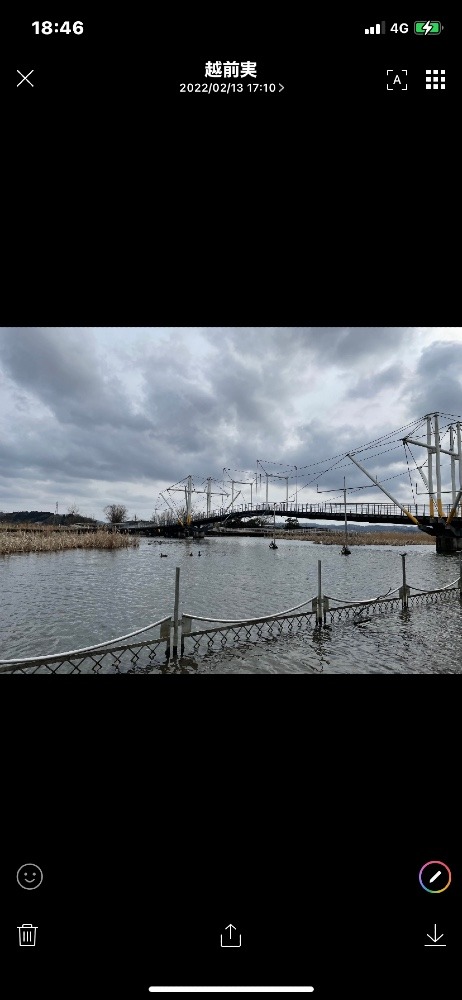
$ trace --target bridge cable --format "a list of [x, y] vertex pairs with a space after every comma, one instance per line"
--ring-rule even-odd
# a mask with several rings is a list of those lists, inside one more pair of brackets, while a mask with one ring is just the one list
[[[298, 494], [320, 480], [323, 475], [328, 473], [338, 465], [345, 456], [342, 456], [338, 461], [328, 468], [323, 470], [315, 475], [308, 483], [299, 486]], [[371, 459], [390, 452], [400, 450], [402, 442], [400, 442], [392, 447], [375, 453], [367, 458]], [[354, 486], [348, 487], [348, 492], [353, 492], [366, 489], [372, 489], [371, 485], [368, 484], [360, 486]], [[396, 478], [401, 478], [403, 474], [401, 471], [391, 476], [382, 478], [380, 482], [387, 482]], [[340, 469], [346, 469], [351, 468], [350, 462], [344, 465], [340, 465]], [[330, 492], [336, 492], [335, 489]]]
[[389, 439], [405, 430], [418, 427], [421, 422], [420, 418], [417, 422], [413, 421], [408, 424], [394, 430], [359, 447], [349, 450], [357, 452], [367, 450], [376, 444], [384, 443], [388, 443]]
[[414, 506], [416, 506], [416, 502], [413, 488], [411, 476], [408, 459], [407, 452], [407, 446], [405, 442], [404, 444], [404, 448], [406, 459], [407, 468], [409, 477]]
[[[382, 442], [386, 443], [389, 439], [405, 430], [412, 428], [417, 429], [422, 422], [424, 418], [419, 418], [390, 432], [363, 445], [358, 446], [354, 448], [350, 448], [349, 451], [360, 452]], [[339, 453], [334, 456], [330, 456], [322, 460], [302, 466], [298, 466], [299, 471], [305, 469], [312, 468], [327, 461], [331, 461], [345, 457], [347, 453]], [[295, 467], [287, 463], [277, 462], [273, 460], [257, 460], [257, 464], [271, 464], [290, 469]]]

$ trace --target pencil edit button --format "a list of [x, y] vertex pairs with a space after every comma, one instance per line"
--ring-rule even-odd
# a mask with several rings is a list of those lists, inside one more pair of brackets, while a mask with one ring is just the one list
[[419, 881], [422, 888], [426, 891], [432, 893], [440, 893], [446, 890], [451, 883], [451, 871], [448, 865], [441, 861], [429, 861], [421, 867], [419, 874]]
[[17, 881], [21, 888], [29, 890], [35, 889], [39, 887], [43, 880], [43, 873], [38, 865], [30, 863], [22, 865], [17, 872]]

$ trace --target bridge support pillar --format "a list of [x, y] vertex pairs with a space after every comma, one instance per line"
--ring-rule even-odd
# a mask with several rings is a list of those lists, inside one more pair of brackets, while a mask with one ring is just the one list
[[445, 555], [456, 554], [462, 551], [462, 535], [456, 535], [449, 531], [436, 536], [436, 553]]

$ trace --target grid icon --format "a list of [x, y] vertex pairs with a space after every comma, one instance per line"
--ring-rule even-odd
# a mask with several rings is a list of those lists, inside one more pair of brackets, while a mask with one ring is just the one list
[[445, 73], [445, 69], [437, 70], [439, 69], [426, 69], [426, 89], [445, 89], [446, 85]]

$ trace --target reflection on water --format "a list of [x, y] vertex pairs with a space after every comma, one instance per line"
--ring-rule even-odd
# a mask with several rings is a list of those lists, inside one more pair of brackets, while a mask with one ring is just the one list
[[[1, 559], [2, 599], [0, 610], [0, 658], [46, 654], [97, 643], [132, 631], [173, 611], [175, 565], [181, 567], [180, 611], [217, 618], [255, 617], [285, 610], [317, 594], [317, 562], [322, 559], [323, 593], [346, 601], [368, 599], [401, 586], [401, 548], [381, 546], [357, 547], [348, 560], [340, 558], [340, 548], [282, 539], [276, 553], [269, 549], [266, 539], [210, 538], [197, 543], [189, 541], [165, 541], [161, 548], [142, 539], [138, 549], [118, 551], [76, 551], [19, 555]], [[247, 642], [156, 666], [155, 672], [212, 673], [459, 673], [462, 669], [460, 646], [462, 610], [457, 598], [404, 611], [357, 617], [354, 621], [314, 630], [311, 623], [294, 634]], [[459, 559], [436, 556], [433, 547], [408, 547], [407, 582], [421, 590], [446, 586], [459, 576]], [[161, 549], [169, 558], [159, 559]]]

